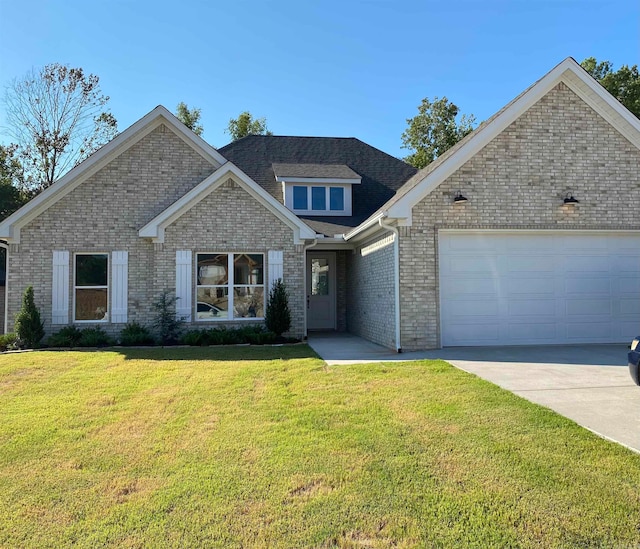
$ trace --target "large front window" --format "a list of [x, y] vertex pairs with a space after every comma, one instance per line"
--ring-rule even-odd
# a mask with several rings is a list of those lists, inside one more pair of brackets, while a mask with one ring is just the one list
[[74, 303], [74, 321], [108, 321], [108, 254], [76, 254], [74, 268]]
[[264, 255], [239, 253], [231, 254], [199, 253], [197, 259], [196, 319], [201, 320], [228, 320], [246, 318], [264, 318]]

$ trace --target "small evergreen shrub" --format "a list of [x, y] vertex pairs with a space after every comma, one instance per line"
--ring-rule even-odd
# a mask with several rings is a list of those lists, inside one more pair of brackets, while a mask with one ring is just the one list
[[18, 339], [16, 333], [8, 333], [6, 334], [0, 334], [0, 352], [2, 351], [13, 350], [17, 348], [18, 344]]
[[285, 283], [281, 279], [275, 280], [269, 293], [265, 318], [265, 323], [268, 330], [274, 333], [279, 337], [291, 328], [291, 315], [288, 303], [288, 294]]
[[128, 324], [121, 330], [119, 340], [121, 345], [126, 346], [139, 346], [152, 345], [155, 343], [155, 339], [149, 330], [145, 327], [137, 323], [133, 322]]
[[82, 347], [101, 347], [113, 345], [114, 343], [113, 339], [100, 327], [90, 327], [81, 331], [81, 336], [79, 344]]
[[181, 344], [192, 346], [204, 346], [209, 345], [208, 341], [207, 332], [203, 330], [189, 330], [181, 336], [180, 340]]
[[41, 320], [40, 313], [35, 304], [33, 287], [29, 285], [24, 292], [21, 310], [16, 316], [15, 321], [15, 332], [17, 336], [19, 345], [26, 348], [37, 348], [45, 334], [44, 329], [44, 324]]
[[175, 304], [179, 298], [171, 295], [171, 291], [164, 291], [157, 300], [152, 305], [156, 312], [156, 315], [152, 326], [157, 329], [160, 337], [162, 345], [172, 345], [178, 342], [184, 321], [176, 317]]
[[51, 347], [75, 347], [79, 346], [82, 335], [82, 331], [75, 326], [66, 326], [50, 336], [46, 341], [47, 345]]

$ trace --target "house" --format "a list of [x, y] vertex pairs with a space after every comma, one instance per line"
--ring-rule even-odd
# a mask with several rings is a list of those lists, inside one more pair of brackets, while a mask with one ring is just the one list
[[354, 138], [250, 136], [216, 150], [186, 128], [163, 107], [157, 107], [0, 225], [0, 238], [8, 247], [6, 330], [11, 330], [23, 288], [32, 285], [49, 334], [68, 324], [100, 326], [115, 334], [128, 322], [150, 323], [153, 301], [167, 288], [177, 295], [177, 314], [194, 328], [261, 322], [268, 290], [274, 279], [283, 278], [289, 290], [294, 336], [303, 337], [311, 330], [346, 330], [399, 351], [460, 345], [542, 344], [629, 342], [640, 327], [640, 220], [634, 207], [640, 197], [640, 122], [569, 57], [430, 165], [420, 171]]

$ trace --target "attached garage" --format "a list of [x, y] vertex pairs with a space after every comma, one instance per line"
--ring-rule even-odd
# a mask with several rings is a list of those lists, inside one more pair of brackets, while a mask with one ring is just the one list
[[630, 342], [640, 329], [640, 232], [596, 231], [459, 231], [439, 232], [439, 273], [441, 346], [600, 343]]

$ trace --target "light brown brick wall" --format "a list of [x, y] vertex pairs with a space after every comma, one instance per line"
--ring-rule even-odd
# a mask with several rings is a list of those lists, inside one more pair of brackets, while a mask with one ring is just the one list
[[[405, 350], [439, 347], [437, 238], [439, 229], [450, 228], [538, 229], [640, 229], [640, 220], [634, 205], [640, 197], [640, 152], [562, 83], [561, 83], [413, 208], [413, 225], [400, 237], [402, 345]], [[575, 208], [563, 207], [563, 198], [569, 190], [581, 201]], [[469, 200], [465, 205], [453, 205], [453, 197], [459, 189]]]
[[[283, 278], [288, 290], [292, 321], [291, 335], [301, 338], [304, 333], [304, 316], [305, 297], [303, 285], [303, 267], [301, 250], [294, 245], [292, 229], [258, 202], [231, 179], [224, 183], [165, 230], [165, 242], [162, 250], [156, 253], [154, 267], [156, 288], [160, 291], [165, 287], [175, 289], [175, 250], [193, 250], [195, 274], [195, 252], [252, 252], [264, 254], [265, 268], [265, 296], [268, 292], [268, 250], [283, 250], [284, 269]], [[209, 322], [192, 322], [191, 328], [209, 328], [221, 325], [219, 321]], [[241, 321], [236, 325], [245, 325], [246, 321]]]
[[[68, 250], [72, 258], [74, 252], [109, 252], [126, 249], [129, 253], [129, 320], [148, 325], [153, 315], [151, 304], [165, 288], [175, 289], [175, 249], [237, 249], [246, 245], [251, 235], [251, 249], [285, 249], [285, 265], [299, 263], [298, 269], [302, 269], [300, 254], [293, 256], [293, 232], [246, 195], [234, 194], [228, 189], [216, 192], [167, 230], [167, 244], [163, 250], [156, 250], [151, 242], [138, 236], [139, 229], [214, 171], [214, 166], [196, 153], [166, 127], [160, 126], [22, 229], [18, 250], [10, 251], [9, 285], [12, 289], [9, 306], [9, 319], [13, 318], [20, 306], [20, 298], [26, 286], [33, 285], [36, 303], [41, 311], [47, 332], [51, 333], [52, 250]], [[69, 319], [73, 319], [73, 259], [71, 259]], [[286, 241], [289, 247], [276, 248], [265, 241], [277, 234], [276, 242]], [[118, 333], [123, 325], [100, 325], [112, 333]], [[296, 295], [301, 293], [292, 275], [290, 282]], [[185, 230], [183, 243], [179, 244], [179, 230]], [[300, 324], [301, 311], [295, 311], [296, 323]]]
[[[379, 249], [366, 253], [368, 246], [379, 244], [382, 239], [388, 239], [389, 233], [385, 233], [376, 239], [364, 243], [348, 256], [347, 313], [347, 327], [348, 331], [384, 346], [395, 349], [395, 294], [394, 271], [394, 246], [393, 242], [388, 243]], [[366, 254], [363, 256], [363, 247]]]

